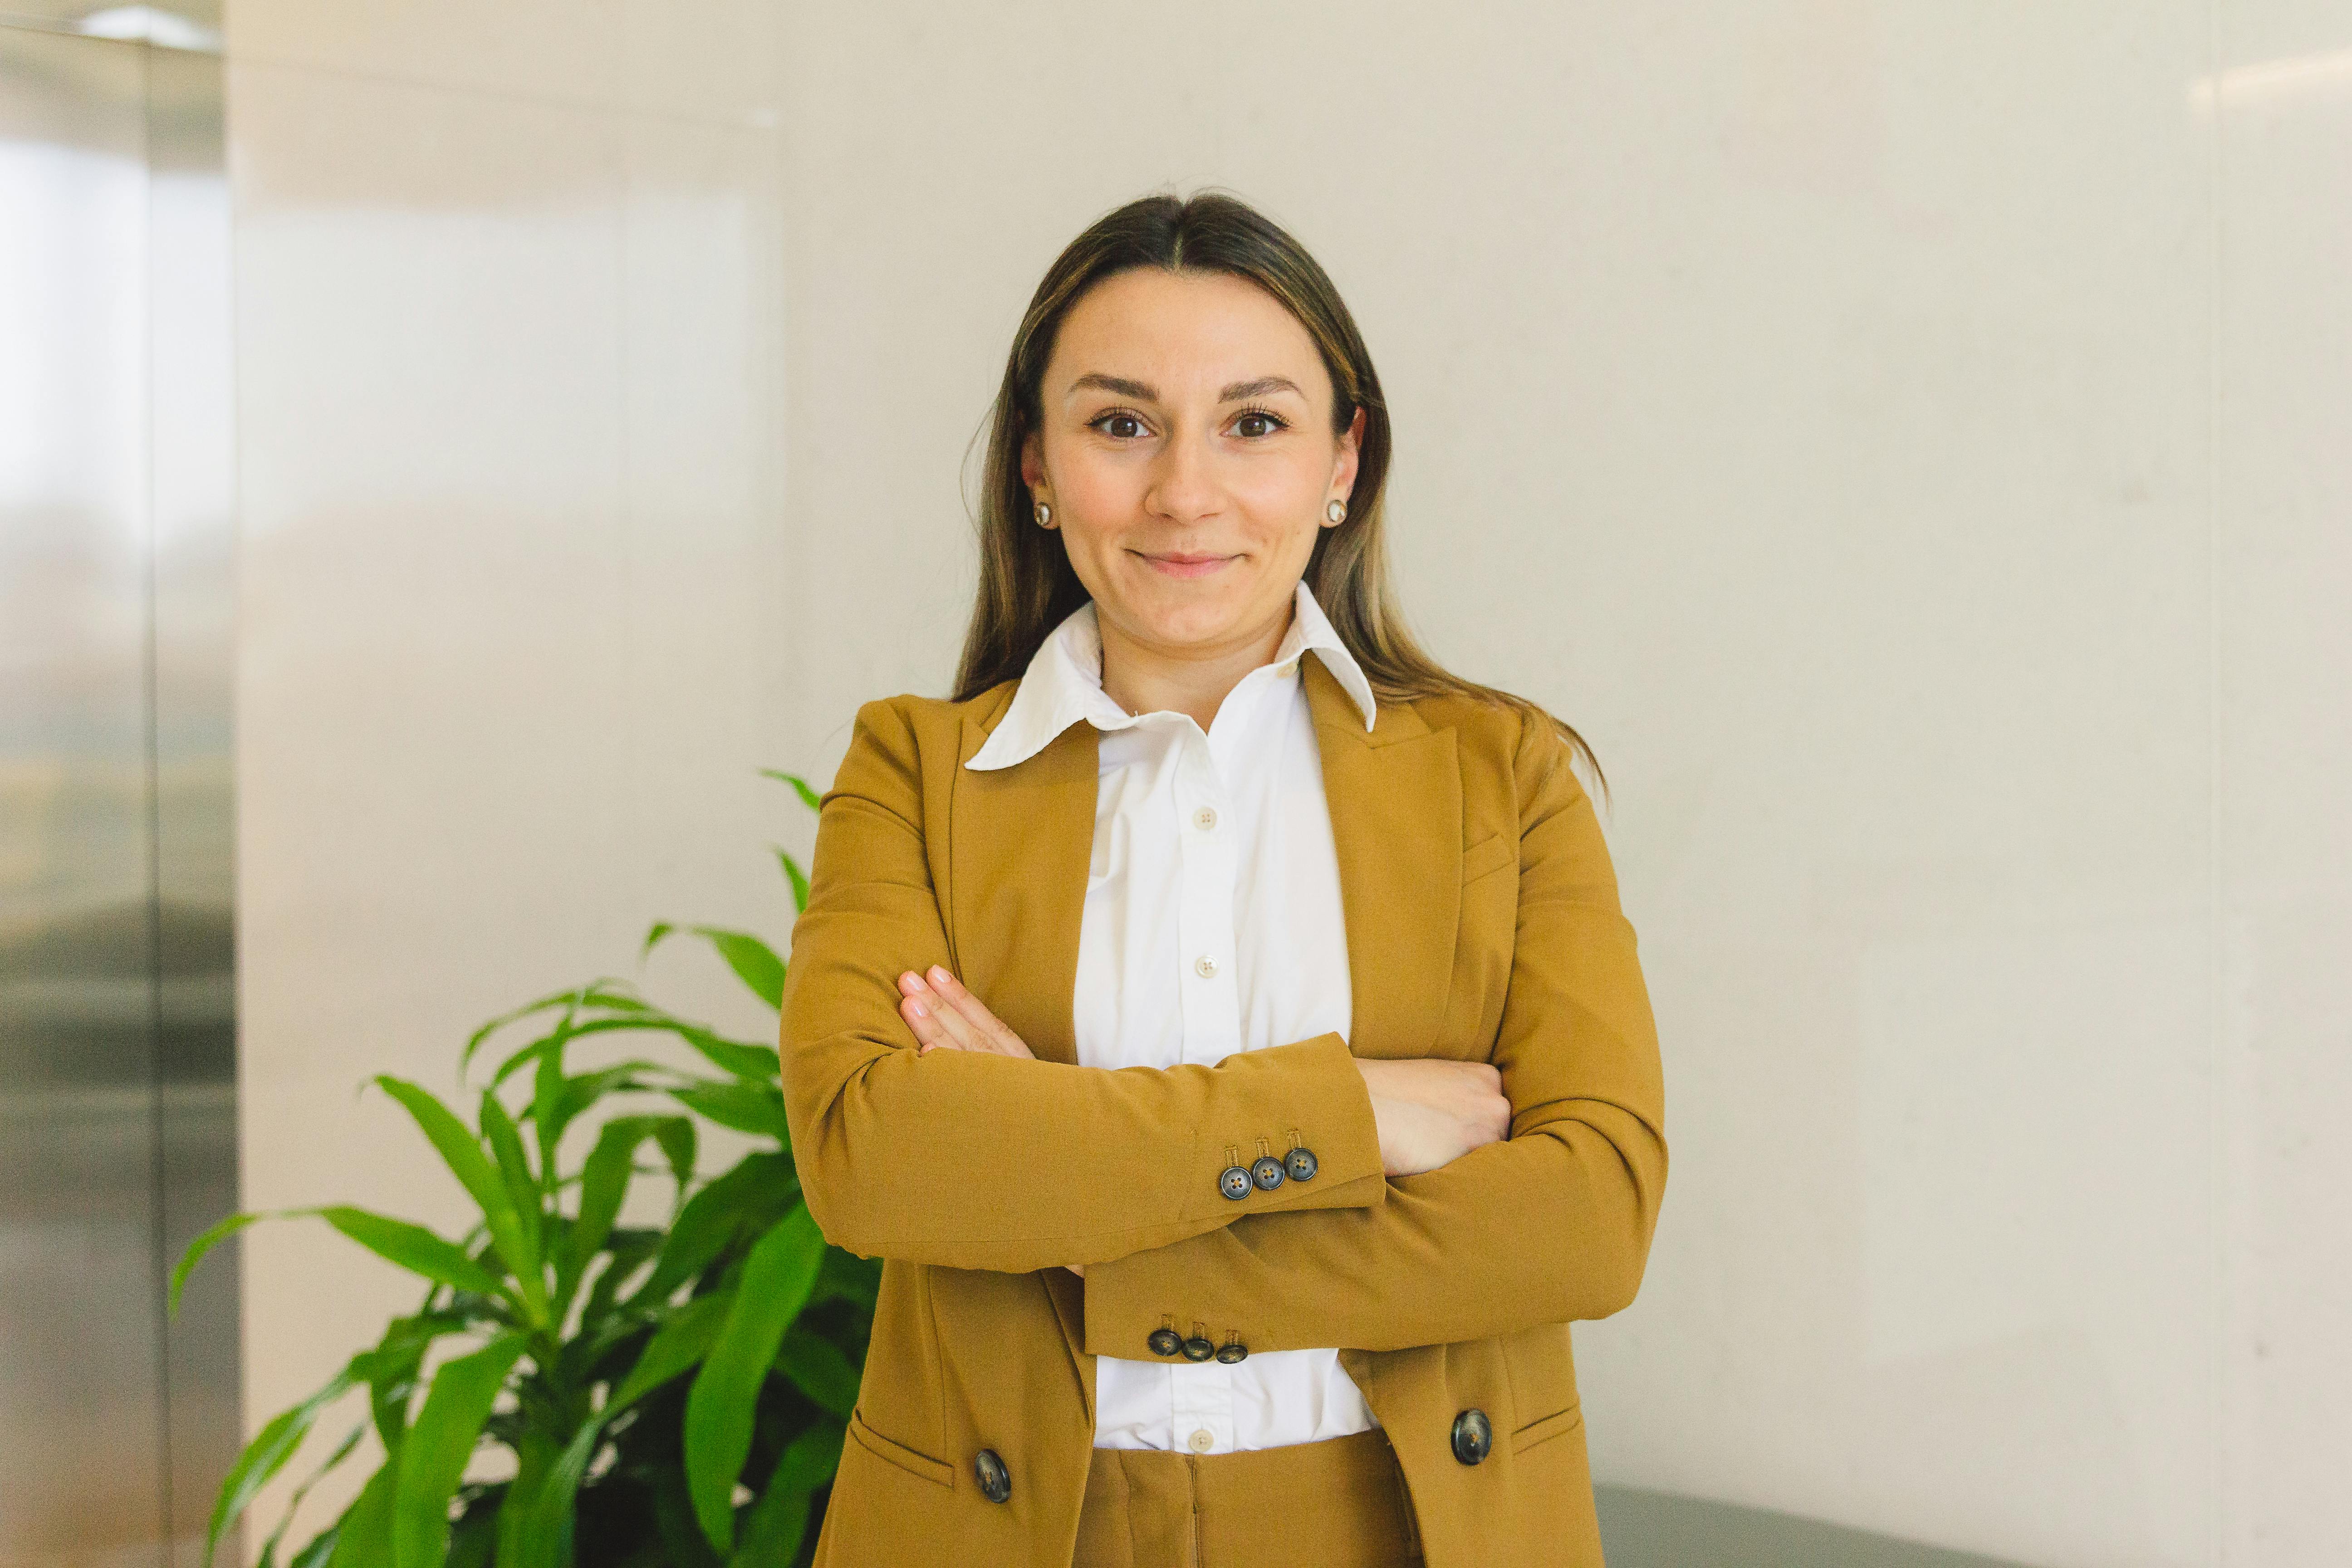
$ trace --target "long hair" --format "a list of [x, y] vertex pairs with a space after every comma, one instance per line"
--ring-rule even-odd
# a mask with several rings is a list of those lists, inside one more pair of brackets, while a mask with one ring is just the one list
[[1556, 726], [1606, 791], [1596, 756], [1578, 732], [1527, 699], [1464, 679], [1435, 663], [1408, 631], [1391, 581], [1383, 499], [1392, 442], [1389, 415], [1369, 351], [1333, 282], [1313, 257], [1286, 230], [1231, 195], [1211, 191], [1182, 199], [1166, 194], [1139, 198], [1102, 216], [1069, 244], [1046, 271], [1018, 326], [987, 430], [979, 517], [981, 571], [975, 602], [956, 678], [954, 698], [961, 701], [1021, 675], [1053, 628], [1088, 600], [1058, 533], [1034, 526], [1020, 465], [1024, 442], [1041, 425], [1041, 384], [1062, 321], [1089, 289], [1116, 275], [1139, 268], [1227, 274], [1258, 285], [1291, 312], [1315, 342], [1334, 388], [1334, 434], [1346, 433], [1360, 408], [1366, 419], [1345, 521], [1320, 530], [1304, 575], [1309, 590], [1381, 699], [1456, 695], [1519, 710], [1532, 721]]

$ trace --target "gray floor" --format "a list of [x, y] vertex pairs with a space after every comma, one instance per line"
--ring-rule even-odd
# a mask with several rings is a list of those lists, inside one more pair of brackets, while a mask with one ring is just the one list
[[1600, 1487], [1595, 1492], [1610, 1568], [2018, 1568], [2021, 1565], [1759, 1510], [1627, 1489]]

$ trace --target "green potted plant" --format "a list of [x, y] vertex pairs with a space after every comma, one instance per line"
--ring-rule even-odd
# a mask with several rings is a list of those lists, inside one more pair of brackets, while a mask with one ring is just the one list
[[[312, 1483], [351, 1458], [372, 1427], [383, 1460], [341, 1516], [287, 1560], [291, 1568], [694, 1568], [804, 1562], [837, 1460], [871, 1325], [880, 1266], [827, 1247], [799, 1195], [772, 1046], [732, 1039], [653, 1005], [625, 982], [604, 978], [534, 1001], [483, 1026], [459, 1053], [461, 1087], [487, 1045], [510, 1045], [461, 1114], [422, 1086], [386, 1075], [372, 1080], [411, 1117], [479, 1213], [469, 1233], [456, 1239], [394, 1217], [342, 1205], [234, 1215], [193, 1242], [171, 1281], [173, 1306], [189, 1272], [215, 1244], [260, 1218], [310, 1215], [426, 1282], [421, 1301], [311, 1396], [266, 1423], [224, 1480], [210, 1523], [205, 1562], [268, 1482], [286, 1469], [327, 1413], [364, 1389], [365, 1415], [330, 1447], [263, 1546], [259, 1561], [275, 1568], [295, 1509]], [[761, 1002], [777, 1008], [786, 966], [770, 944], [745, 931], [663, 923], [649, 930], [644, 952], [680, 933], [706, 941]], [[708, 1181], [696, 1168], [703, 1122], [751, 1136], [753, 1148]], [[675, 1194], [664, 1225], [623, 1224], [625, 1200], [643, 1175], [667, 1178]], [[652, 1036], [678, 1041], [692, 1068], [635, 1056], [600, 1058]], [[563, 1134], [604, 1112], [601, 1127], [575, 1169], [566, 1165]], [[797, 910], [805, 908], [808, 879], [792, 856], [775, 848]], [[484, 1448], [505, 1450], [503, 1479], [467, 1479]], [[770, 771], [814, 810], [817, 794], [800, 777]], [[600, 1065], [574, 1068], [593, 1045]]]

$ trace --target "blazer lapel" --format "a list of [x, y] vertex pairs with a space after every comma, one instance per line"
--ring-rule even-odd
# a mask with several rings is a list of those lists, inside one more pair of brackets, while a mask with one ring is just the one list
[[[1432, 730], [1409, 705], [1382, 703], [1369, 734], [1354, 704], [1317, 655], [1300, 661], [1320, 756], [1339, 866], [1350, 971], [1351, 1047], [1359, 1056], [1420, 1057], [1433, 1049], [1445, 1008], [1459, 916], [1463, 805], [1453, 730]], [[950, 795], [947, 907], [954, 972], [1045, 1060], [1076, 1061], [1072, 1005], [1095, 816], [1099, 734], [1090, 723], [1076, 722], [1035, 755], [1013, 768], [976, 772], [962, 765], [983, 743], [1003, 709], [986, 718], [966, 715]]]
[[1350, 1049], [1359, 1057], [1414, 1058], [1430, 1055], [1437, 1044], [1452, 973], [1460, 906], [1463, 805], [1454, 730], [1432, 730], [1409, 705], [1380, 704], [1373, 731], [1366, 732], [1359, 709], [1317, 656], [1301, 661], [1315, 726], [1340, 875], [1351, 993]]
[[1003, 712], [1002, 707], [986, 720], [965, 716], [949, 805], [948, 931], [954, 973], [1042, 1059], [1075, 1065], [1074, 994], [1081, 923], [1092, 848], [1097, 780], [1098, 732], [1089, 722], [1075, 722], [1034, 756], [1014, 766], [983, 772], [964, 767]]

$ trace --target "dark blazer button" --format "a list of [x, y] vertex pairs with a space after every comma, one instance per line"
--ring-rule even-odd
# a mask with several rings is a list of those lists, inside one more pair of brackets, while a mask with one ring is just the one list
[[1490, 1422], [1483, 1411], [1474, 1407], [1459, 1414], [1453, 1426], [1451, 1438], [1453, 1453], [1459, 1462], [1466, 1466], [1476, 1466], [1491, 1453], [1492, 1433]]
[[1220, 1176], [1220, 1190], [1225, 1198], [1237, 1201], [1247, 1196], [1252, 1189], [1252, 1172], [1244, 1167], [1235, 1165], [1225, 1169]]
[[1012, 1488], [1009, 1471], [1001, 1458], [993, 1450], [982, 1448], [975, 1458], [974, 1471], [982, 1495], [990, 1501], [1002, 1504], [1008, 1500]]
[[1293, 1181], [1304, 1183], [1313, 1179], [1318, 1170], [1318, 1163], [1314, 1153], [1307, 1148], [1299, 1147], [1289, 1151], [1285, 1162], [1288, 1177]]
[[1229, 1342], [1219, 1347], [1215, 1352], [1215, 1360], [1223, 1364], [1231, 1365], [1235, 1364], [1245, 1359], [1248, 1353], [1246, 1347], [1239, 1342]]
[[1250, 1174], [1256, 1187], [1261, 1191], [1271, 1192], [1282, 1185], [1286, 1179], [1284, 1163], [1267, 1155], [1255, 1161], [1250, 1168]]
[[1201, 1363], [1210, 1360], [1215, 1352], [1215, 1346], [1205, 1338], [1194, 1337], [1184, 1341], [1181, 1347], [1182, 1354], [1189, 1362]]
[[1162, 1357], [1171, 1357], [1179, 1354], [1182, 1347], [1182, 1338], [1171, 1329], [1164, 1327], [1152, 1331], [1148, 1337], [1147, 1343], [1153, 1353]]

